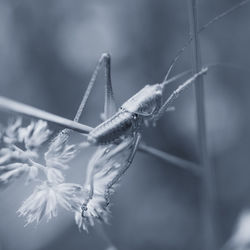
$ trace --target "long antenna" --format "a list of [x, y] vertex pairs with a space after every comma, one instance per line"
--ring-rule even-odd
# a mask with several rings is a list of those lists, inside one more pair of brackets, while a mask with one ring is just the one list
[[[197, 33], [198, 34], [202, 32], [204, 30], [209, 26], [215, 22], [218, 21], [224, 17], [248, 3], [250, 0], [245, 0], [236, 5], [223, 12], [217, 16], [213, 18], [207, 23], [200, 28]], [[175, 57], [171, 62], [170, 66], [164, 79], [163, 82], [167, 81], [168, 78], [174, 66], [181, 56], [186, 49], [190, 44], [193, 41], [194, 37], [190, 37], [184, 45], [177, 53]]]

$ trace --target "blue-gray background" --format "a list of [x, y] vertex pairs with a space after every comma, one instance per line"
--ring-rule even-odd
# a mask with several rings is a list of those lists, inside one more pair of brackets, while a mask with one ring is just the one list
[[[0, 82], [1, 94], [14, 99], [69, 118], [73, 117], [92, 72], [101, 53], [110, 52], [112, 56], [112, 77], [116, 100], [120, 104], [148, 83], [160, 82], [177, 50], [182, 47], [189, 35], [187, 1], [179, 0], [131, 0], [123, 1], [71, 0], [0, 0]], [[249, 71], [250, 63], [249, 49], [250, 39], [250, 3], [211, 26], [200, 35], [203, 64], [218, 63], [228, 63], [231, 67], [219, 66], [212, 69], [206, 77], [205, 84], [208, 139], [210, 159], [216, 175], [216, 235], [220, 245], [229, 237], [238, 214], [249, 205], [250, 197], [250, 153], [250, 117], [249, 113], [250, 103]], [[200, 214], [200, 181], [190, 173], [151, 157], [138, 153], [131, 167], [124, 177], [113, 198], [111, 225], [105, 227], [108, 235], [119, 249], [179, 249], [202, 249]], [[44, 221], [38, 226], [30, 225], [24, 228], [24, 220], [17, 217], [16, 211], [24, 199], [32, 192], [33, 186], [23, 186], [24, 179], [20, 179], [0, 194], [0, 249], [5, 250], [102, 249], [106, 247], [105, 241], [92, 229], [89, 234], [79, 233], [74, 223], [72, 214], [59, 210], [58, 217], [48, 222]], [[193, 90], [189, 88], [175, 103], [176, 111], [165, 115], [156, 128], [150, 127], [144, 134], [145, 141], [161, 149], [189, 160], [197, 161], [197, 133]], [[100, 122], [99, 116], [103, 107], [103, 76], [101, 75], [89, 101], [81, 122], [93, 126]], [[199, 0], [199, 23], [205, 23], [224, 10], [236, 4], [239, 0]], [[82, 183], [84, 178], [84, 170], [91, 152], [87, 150], [72, 163], [72, 168], [67, 171], [67, 181]], [[190, 47], [176, 66], [175, 74], [191, 67]], [[6, 124], [9, 115], [1, 111], [1, 121]]]

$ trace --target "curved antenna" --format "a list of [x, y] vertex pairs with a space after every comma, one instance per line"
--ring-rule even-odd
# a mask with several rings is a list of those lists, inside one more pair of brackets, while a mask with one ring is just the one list
[[[225, 16], [229, 15], [229, 14], [243, 6], [249, 2], [250, 0], [243, 0], [243, 1], [236, 5], [223, 12], [217, 16], [213, 18], [207, 23], [200, 28], [197, 33], [199, 34], [209, 26], [215, 22], [220, 20], [221, 19]], [[176, 63], [179, 59], [188, 46], [189, 46], [193, 39], [193, 37], [190, 37], [184, 45], [177, 53], [175, 57], [171, 62], [170, 66], [164, 79], [163, 82], [167, 81], [168, 78], [172, 70]]]
[[179, 79], [192, 73], [192, 69], [188, 69], [190, 70], [187, 70], [172, 77], [168, 80], [167, 79], [162, 82], [161, 84], [163, 88], [167, 85]]
[[[236, 70], [240, 70], [248, 72], [248, 69], [243, 67], [238, 67], [240, 66], [232, 64], [230, 63], [219, 62], [215, 63], [212, 63], [206, 64], [203, 66], [209, 69], [213, 67], [220, 67], [231, 68]], [[161, 85], [163, 88], [167, 85], [179, 79], [192, 73], [192, 69], [188, 69], [190, 70], [187, 70], [174, 76], [167, 80], [162, 82]]]

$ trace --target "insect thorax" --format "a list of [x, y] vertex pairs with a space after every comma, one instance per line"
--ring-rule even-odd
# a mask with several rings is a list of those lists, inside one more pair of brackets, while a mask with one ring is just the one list
[[105, 144], [114, 143], [120, 140], [125, 137], [131, 136], [142, 128], [143, 122], [153, 117], [158, 111], [161, 106], [162, 96], [162, 88], [160, 84], [153, 85], [147, 85], [135, 95], [123, 104], [117, 113], [110, 118], [99, 125], [90, 132], [88, 136], [88, 141], [94, 144]]
[[156, 114], [161, 106], [162, 100], [162, 86], [159, 84], [155, 84], [153, 85], [147, 85], [136, 94], [133, 96], [121, 106], [122, 109], [130, 112], [136, 114], [150, 118], [155, 114]]

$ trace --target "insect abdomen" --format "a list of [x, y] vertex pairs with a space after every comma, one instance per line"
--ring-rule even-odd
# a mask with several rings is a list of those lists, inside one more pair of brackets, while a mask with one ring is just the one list
[[120, 110], [113, 116], [104, 122], [102, 123], [91, 131], [88, 136], [88, 141], [95, 144], [108, 144], [113, 142], [125, 135], [125, 136], [132, 133], [135, 126], [135, 118], [133, 114], [129, 112], [124, 110]]

